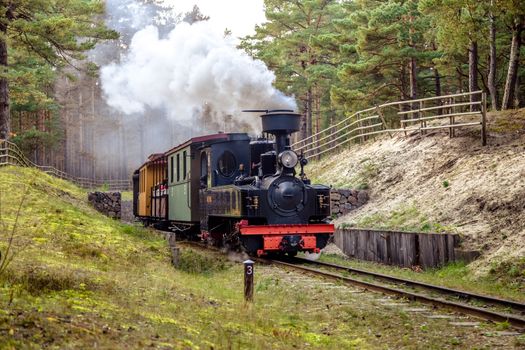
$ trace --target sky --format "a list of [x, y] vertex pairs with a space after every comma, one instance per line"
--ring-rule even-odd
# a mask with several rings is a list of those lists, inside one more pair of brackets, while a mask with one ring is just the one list
[[165, 0], [165, 3], [172, 4], [177, 12], [190, 12], [194, 5], [198, 6], [204, 15], [210, 16], [210, 21], [217, 30], [222, 33], [227, 28], [231, 30], [234, 37], [240, 37], [254, 33], [254, 26], [265, 21], [265, 17], [263, 7], [263, 0]]

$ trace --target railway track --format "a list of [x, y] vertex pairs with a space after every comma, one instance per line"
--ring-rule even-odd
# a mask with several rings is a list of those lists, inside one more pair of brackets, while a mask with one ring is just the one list
[[[507, 322], [512, 326], [520, 330], [525, 330], [525, 304], [518, 302], [449, 288], [378, 273], [324, 262], [313, 261], [298, 257], [282, 259], [255, 259], [264, 264], [271, 264], [338, 281], [373, 291], [396, 296], [429, 305], [433, 307], [438, 307], [483, 319], [498, 322]], [[184, 246], [206, 249], [219, 253], [220, 249], [195, 242], [180, 242]], [[333, 271], [340, 271], [374, 279], [374, 282], [358, 278], [343, 275]], [[449, 299], [451, 298], [484, 303], [483, 307]], [[504, 310], [496, 310], [488, 306], [497, 307]], [[307, 265], [314, 265], [321, 268], [312, 268]], [[380, 280], [389, 284], [376, 282]], [[407, 291], [407, 287], [413, 289]], [[438, 294], [438, 297], [431, 294]]]
[[[309, 274], [340, 281], [366, 289], [408, 299], [430, 305], [444, 308], [480, 318], [497, 322], [506, 322], [518, 329], [525, 330], [525, 304], [513, 301], [488, 296], [410, 280], [354, 268], [299, 258], [280, 260], [269, 260], [272, 264], [305, 272]], [[485, 304], [484, 307], [477, 306], [444, 298], [443, 295], [471, 301], [476, 300]], [[334, 270], [347, 272], [373, 278], [374, 282], [331, 272]], [[495, 310], [487, 305], [502, 307], [505, 311]], [[377, 282], [377, 280], [387, 281], [389, 285]], [[316, 265], [322, 269], [313, 268], [306, 265]], [[430, 294], [439, 293], [439, 297]], [[414, 290], [407, 290], [407, 286]], [[513, 309], [512, 313], [506, 312]]]

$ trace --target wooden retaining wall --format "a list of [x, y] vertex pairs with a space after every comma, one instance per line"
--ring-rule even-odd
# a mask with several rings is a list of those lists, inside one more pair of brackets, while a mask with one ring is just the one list
[[390, 265], [396, 265], [404, 267], [417, 266], [424, 268], [429, 268], [441, 266], [449, 262], [455, 261], [455, 253], [454, 248], [460, 242], [457, 234], [443, 234], [393, 231], [383, 230], [350, 228], [348, 229], [337, 229], [334, 237], [335, 243], [344, 253], [350, 257], [358, 259], [377, 262]]

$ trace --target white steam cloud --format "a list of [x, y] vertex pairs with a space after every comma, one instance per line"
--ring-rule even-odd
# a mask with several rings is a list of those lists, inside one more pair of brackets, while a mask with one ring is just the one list
[[238, 122], [250, 124], [255, 130], [259, 129], [259, 121], [246, 114], [242, 115], [240, 110], [248, 108], [260, 108], [267, 109], [284, 108], [296, 110], [295, 100], [284, 95], [272, 86], [275, 76], [261, 60], [255, 60], [235, 47], [233, 40], [216, 32], [206, 21], [192, 24], [180, 23], [164, 38], [159, 37], [158, 28], [149, 26], [134, 35], [128, 52], [120, 64], [111, 64], [103, 68], [101, 73], [102, 85], [108, 104], [127, 114], [142, 113], [148, 108], [165, 108], [171, 117], [181, 122], [193, 122], [205, 112], [216, 122], [230, 115]]

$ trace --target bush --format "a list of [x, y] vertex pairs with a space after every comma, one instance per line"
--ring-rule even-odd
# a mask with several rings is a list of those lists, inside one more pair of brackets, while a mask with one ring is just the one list
[[33, 295], [40, 295], [44, 293], [73, 289], [83, 289], [94, 290], [99, 287], [92, 279], [88, 271], [78, 270], [74, 270], [69, 268], [48, 266], [40, 266], [30, 265], [28, 266], [12, 268], [6, 279], [12, 285], [16, 285]]
[[221, 271], [227, 269], [228, 265], [224, 259], [224, 258], [216, 256], [217, 257], [211, 257], [195, 251], [190, 249], [181, 249], [178, 268], [183, 271], [194, 274], [206, 274]]

